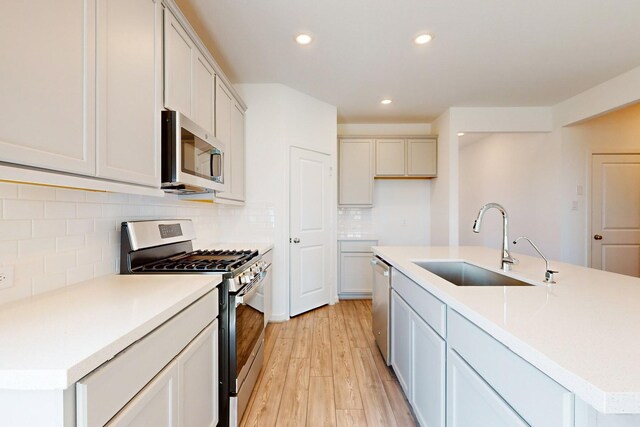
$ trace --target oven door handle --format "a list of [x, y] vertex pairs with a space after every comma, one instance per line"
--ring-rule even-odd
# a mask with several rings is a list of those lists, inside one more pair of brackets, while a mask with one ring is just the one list
[[235, 306], [237, 307], [244, 303], [245, 299], [252, 297], [258, 290], [260, 286], [259, 287], [259, 282], [261, 282], [264, 276], [261, 272], [248, 287], [246, 291], [242, 293], [237, 295], [235, 299]]

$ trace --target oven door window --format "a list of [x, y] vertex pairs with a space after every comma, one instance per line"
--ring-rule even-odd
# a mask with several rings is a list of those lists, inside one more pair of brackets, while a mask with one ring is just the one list
[[182, 161], [181, 168], [183, 172], [207, 179], [213, 180], [221, 175], [221, 159], [222, 153], [210, 144], [196, 136], [184, 128], [181, 128], [181, 157]]
[[264, 319], [263, 296], [260, 288], [264, 285], [260, 284], [259, 289], [255, 292], [250, 291], [250, 296], [243, 297], [244, 301], [236, 307], [236, 372], [241, 375], [243, 369], [249, 360], [252, 352], [259, 340], [264, 327]]

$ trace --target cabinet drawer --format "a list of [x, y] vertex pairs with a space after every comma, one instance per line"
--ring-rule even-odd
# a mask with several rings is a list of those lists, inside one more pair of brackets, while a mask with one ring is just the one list
[[507, 348], [454, 310], [449, 309], [447, 322], [448, 326], [448, 343], [450, 348], [454, 350], [529, 424], [535, 426], [551, 427], [556, 426], [573, 426], [574, 400], [573, 394]]
[[207, 294], [152, 332], [85, 377], [76, 384], [77, 402], [77, 426], [102, 426], [110, 419], [183, 349], [202, 330], [216, 318], [218, 311], [218, 290], [216, 289]]
[[378, 244], [378, 240], [363, 240], [359, 241], [340, 241], [340, 252], [371, 252], [371, 247]]
[[442, 337], [446, 337], [446, 305], [441, 301], [404, 275], [393, 269], [392, 272], [392, 288], [406, 301], [410, 303], [412, 309], [423, 319]]

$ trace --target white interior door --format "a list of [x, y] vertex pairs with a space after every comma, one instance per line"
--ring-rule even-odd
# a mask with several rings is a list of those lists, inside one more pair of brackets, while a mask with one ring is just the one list
[[293, 147], [291, 151], [290, 168], [290, 315], [294, 316], [312, 309], [329, 303], [330, 239], [329, 221], [330, 215], [330, 155]]
[[640, 277], [640, 154], [594, 154], [592, 160], [592, 204], [591, 237], [591, 267], [613, 272]]

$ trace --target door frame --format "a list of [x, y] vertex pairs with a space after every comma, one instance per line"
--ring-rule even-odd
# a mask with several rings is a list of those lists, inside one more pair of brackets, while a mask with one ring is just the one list
[[593, 155], [640, 155], [640, 150], [636, 149], [620, 148], [612, 147], [612, 148], [592, 150], [594, 149], [588, 149], [586, 163], [587, 161], [587, 168], [585, 191], [585, 196], [587, 199], [585, 204], [586, 208], [585, 221], [585, 240], [586, 250], [585, 254], [586, 258], [586, 266], [592, 269], [592, 247], [591, 243], [592, 235], [592, 223], [593, 197], [592, 193], [593, 189], [592, 181], [594, 172], [593, 171]]
[[329, 295], [329, 304], [332, 305], [338, 301], [337, 278], [337, 258], [338, 254], [337, 245], [337, 211], [338, 207], [337, 202], [337, 152], [333, 153], [309, 148], [298, 145], [290, 145], [287, 150], [286, 155], [287, 159], [286, 178], [286, 182], [287, 194], [285, 198], [285, 206], [286, 218], [280, 239], [282, 247], [286, 247], [285, 262], [287, 283], [286, 286], [286, 305], [287, 309], [285, 318], [272, 318], [273, 321], [286, 321], [290, 319], [291, 305], [291, 247], [289, 241], [291, 233], [291, 169], [292, 149], [299, 149], [329, 156], [330, 162], [330, 180], [329, 184], [330, 188], [329, 201], [329, 223], [330, 233], [328, 245], [329, 249], [329, 264], [328, 269], [329, 275], [328, 279], [330, 284]]

